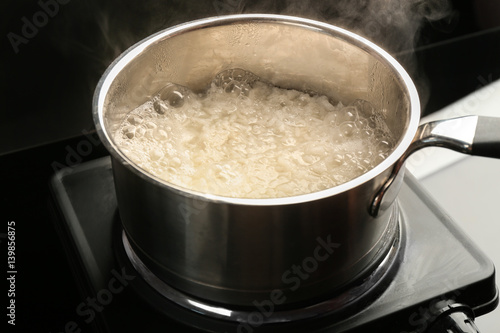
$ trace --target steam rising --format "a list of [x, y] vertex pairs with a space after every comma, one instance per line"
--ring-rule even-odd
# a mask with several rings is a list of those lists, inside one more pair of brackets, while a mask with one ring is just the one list
[[451, 7], [451, 0], [331, 0], [325, 1], [303, 0], [286, 0], [284, 1], [273, 1], [266, 5], [260, 5], [250, 1], [245, 9], [250, 12], [272, 12], [309, 18], [329, 23], [352, 31], [366, 38], [380, 46], [394, 56], [402, 64], [412, 77], [419, 91], [422, 107], [427, 103], [429, 93], [428, 89], [427, 78], [422, 76], [415, 58], [414, 50], [421, 36], [420, 31], [426, 27], [441, 31], [451, 31], [457, 23], [457, 12]]
[[333, 1], [291, 0], [275, 1], [270, 4], [260, 6], [254, 2], [248, 1], [245, 10], [251, 12], [257, 12], [261, 10], [267, 12], [276, 12], [282, 14], [300, 16], [327, 22], [348, 29], [368, 38], [391, 52], [407, 51], [412, 49], [419, 36], [419, 32], [422, 26], [439, 22], [444, 26], [448, 26], [455, 16], [449, 0], [339, 0]]
[[184, 22], [206, 17], [230, 14], [249, 13], [266, 13], [290, 15], [309, 18], [343, 27], [361, 35], [374, 42], [395, 56], [411, 74], [417, 73], [413, 56], [413, 48], [418, 40], [423, 26], [433, 26], [440, 30], [452, 28], [456, 17], [449, 0], [330, 0], [323, 1], [303, 0], [212, 0], [208, 1], [180, 0], [163, 1], [159, 0], [131, 1], [110, 0], [106, 1], [91, 0], [71, 3], [66, 10], [72, 10], [66, 21], [56, 28], [61, 34], [57, 36], [58, 40], [66, 38], [67, 43], [56, 42], [57, 45], [66, 45], [68, 56], [76, 56], [85, 61], [90, 78], [91, 91], [105, 69], [119, 54], [138, 41], [162, 29]]

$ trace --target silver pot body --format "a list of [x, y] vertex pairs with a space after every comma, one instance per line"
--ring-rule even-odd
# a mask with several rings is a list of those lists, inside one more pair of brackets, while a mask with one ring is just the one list
[[[408, 76], [398, 63], [379, 47], [352, 33], [327, 24], [299, 18], [271, 15], [236, 15], [199, 20], [170, 28], [146, 39], [133, 46], [111, 65], [100, 81], [94, 100], [94, 119], [100, 137], [111, 153], [120, 217], [129, 242], [136, 253], [151, 271], [172, 287], [201, 299], [224, 304], [255, 305], [255, 301], [270, 299], [284, 305], [315, 301], [336, 292], [371, 269], [390, 247], [397, 228], [397, 209], [394, 203], [400, 184], [395, 180], [376, 217], [369, 212], [375, 194], [390, 175], [393, 167], [409, 146], [418, 126], [420, 108], [416, 89]], [[270, 199], [250, 199], [232, 198], [197, 192], [168, 183], [142, 170], [118, 150], [113, 140], [113, 134], [128, 112], [146, 101], [169, 81], [197, 90], [204, 90], [217, 73], [230, 68], [243, 68], [280, 87], [315, 91], [347, 104], [357, 99], [368, 100], [382, 114], [398, 143], [385, 161], [361, 176], [347, 183], [324, 191], [293, 197]], [[396, 178], [404, 177], [401, 171]]]

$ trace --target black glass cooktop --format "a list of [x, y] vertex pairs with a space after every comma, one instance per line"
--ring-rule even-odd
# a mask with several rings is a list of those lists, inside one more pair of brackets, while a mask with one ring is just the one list
[[[128, 262], [121, 243], [121, 233], [110, 160], [106, 157], [59, 171], [52, 179], [52, 192], [59, 213], [56, 224], [82, 294], [82, 302], [75, 307], [74, 319], [66, 325], [75, 331], [80, 327], [97, 332], [199, 332], [198, 326], [206, 327], [216, 332], [228, 332], [281, 331], [280, 326], [266, 327], [258, 325], [232, 325], [214, 322], [196, 313], [192, 313], [160, 297], [139, 275]], [[400, 332], [423, 332], [430, 328], [437, 314], [436, 309], [444, 304], [463, 304], [471, 308], [477, 317], [495, 309], [498, 302], [498, 293], [495, 284], [495, 271], [492, 263], [429, 197], [412, 176], [407, 173], [398, 199], [402, 217], [400, 221], [401, 239], [397, 262], [389, 278], [381, 282], [376, 297], [367, 300], [347, 316], [326, 318], [316, 322], [301, 322], [286, 326], [286, 332], [365, 332], [369, 331]]]

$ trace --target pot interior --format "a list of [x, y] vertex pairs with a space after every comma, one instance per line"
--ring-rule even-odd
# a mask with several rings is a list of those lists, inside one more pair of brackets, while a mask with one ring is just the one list
[[[131, 246], [148, 268], [168, 284], [189, 294], [224, 304], [250, 305], [255, 298], [267, 297], [273, 289], [291, 289], [282, 276], [293, 265], [307, 259], [318, 245], [318, 237], [341, 244], [296, 292], [287, 295], [287, 303], [308, 302], [339, 290], [371, 269], [388, 251], [396, 234], [398, 213], [395, 207], [389, 207], [376, 218], [369, 215], [368, 210], [374, 189], [379, 188], [394, 163], [410, 145], [418, 124], [419, 112], [418, 96], [412, 82], [399, 64], [380, 48], [352, 33], [326, 24], [298, 18], [270, 15], [238, 15], [197, 21], [180, 25], [161, 32], [139, 43], [130, 49], [112, 64], [99, 84], [94, 102], [94, 115], [98, 132], [113, 156], [113, 169], [121, 221]], [[385, 121], [397, 145], [384, 161], [368, 172], [344, 184], [321, 191], [293, 197], [265, 199], [232, 198], [191, 192], [153, 177], [143, 171], [116, 148], [113, 135], [129, 112], [152, 97], [169, 82], [184, 86], [196, 91], [204, 91], [216, 75], [222, 71], [236, 68], [244, 69], [277, 86], [327, 95], [330, 99], [348, 104], [359, 98], [370, 102]]]
[[415, 88], [407, 75], [397, 62], [375, 45], [348, 31], [314, 21], [273, 15], [239, 15], [192, 22], [165, 30], [139, 43], [124, 54], [111, 65], [98, 88], [96, 121], [109, 141], [107, 145], [114, 150], [113, 135], [128, 112], [147, 101], [169, 82], [185, 86], [195, 91], [204, 91], [216, 75], [227, 69], [240, 68], [251, 72], [264, 80], [282, 88], [291, 88], [303, 91], [312, 91], [326, 95], [332, 100], [348, 104], [359, 98], [370, 102], [385, 121], [396, 143], [396, 147], [387, 162], [390, 166], [409, 145], [417, 126], [419, 115], [418, 97]]

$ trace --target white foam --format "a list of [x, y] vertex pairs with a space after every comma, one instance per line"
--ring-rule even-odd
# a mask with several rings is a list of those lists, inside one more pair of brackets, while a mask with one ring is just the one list
[[175, 104], [161, 99], [161, 94], [134, 110], [128, 115], [115, 135], [115, 142], [124, 153], [140, 167], [154, 175], [174, 184], [194, 190], [229, 197], [252, 198], [270, 198], [300, 195], [333, 187], [356, 177], [372, 168], [388, 155], [392, 146], [386, 126], [379, 126], [380, 120], [367, 102], [359, 101], [350, 106], [332, 105], [326, 96], [313, 96], [298, 91], [281, 89], [257, 80], [255, 76], [238, 72], [239, 76], [229, 75], [218, 75], [208, 92], [201, 96], [182, 88], [182, 94], [176, 94], [172, 84], [167, 84], [169, 95], [176, 97]]

